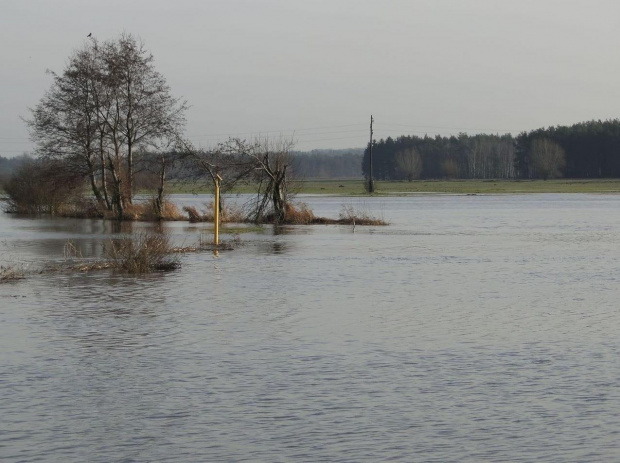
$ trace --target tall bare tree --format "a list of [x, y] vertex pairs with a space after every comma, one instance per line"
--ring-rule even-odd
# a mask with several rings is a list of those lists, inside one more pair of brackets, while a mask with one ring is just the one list
[[165, 79], [155, 68], [153, 55], [146, 50], [143, 42], [131, 35], [123, 34], [116, 42], [107, 42], [103, 52], [106, 76], [105, 82], [110, 89], [112, 112], [108, 119], [109, 128], [118, 131], [125, 145], [127, 188], [130, 194], [127, 199], [131, 202], [135, 164], [135, 147], [154, 148], [163, 140], [176, 137], [186, 121], [184, 115], [187, 106], [186, 102], [172, 96]]
[[183, 143], [183, 158], [191, 161], [190, 167], [185, 169], [190, 172], [206, 174], [213, 181], [218, 174], [224, 179], [222, 184], [225, 190], [240, 181], [247, 181], [257, 185], [257, 194], [249, 206], [249, 215], [254, 222], [270, 222], [278, 224], [286, 222], [291, 198], [290, 181], [289, 177], [291, 163], [290, 154], [294, 141], [282, 139], [275, 140], [259, 139], [249, 142], [245, 140], [233, 138], [219, 145], [216, 149], [208, 151], [194, 150], [188, 142]]
[[94, 104], [91, 81], [94, 77], [94, 71], [91, 51], [88, 47], [73, 53], [63, 73], [59, 74], [49, 71], [53, 78], [51, 87], [32, 111], [32, 119], [26, 120], [32, 139], [36, 145], [38, 153], [45, 158], [65, 161], [64, 168], [81, 173], [89, 178], [93, 194], [101, 204], [103, 198], [96, 180], [96, 165], [97, 161], [95, 147], [98, 134], [96, 125], [97, 109]]
[[410, 148], [397, 152], [395, 156], [396, 169], [399, 176], [411, 182], [413, 180], [419, 178], [422, 171], [422, 160], [418, 152], [415, 148]]
[[564, 150], [558, 144], [547, 138], [539, 138], [532, 141], [530, 156], [534, 174], [539, 176], [546, 180], [549, 178], [556, 178], [561, 177], [564, 168], [566, 164]]
[[[186, 102], [172, 96], [164, 77], [155, 69], [153, 57], [145, 48], [143, 43], [131, 35], [123, 34], [118, 39], [100, 43], [94, 38], [70, 57], [69, 62], [61, 74], [52, 73], [53, 81], [52, 86], [33, 110], [31, 119], [26, 120], [40, 157], [63, 159], [67, 164], [79, 169], [89, 178], [93, 194], [101, 206], [116, 212], [121, 219], [126, 203], [131, 203], [137, 150], [158, 150], [179, 137], [185, 123]], [[108, 191], [108, 179], [113, 190]]]
[[287, 213], [291, 197], [289, 174], [289, 168], [291, 164], [290, 154], [294, 144], [293, 140], [282, 139], [272, 140], [265, 138], [250, 143], [237, 139], [230, 140], [227, 149], [249, 162], [254, 172], [254, 177], [258, 183], [257, 195], [252, 213], [254, 222], [270, 221], [276, 224], [286, 223]]

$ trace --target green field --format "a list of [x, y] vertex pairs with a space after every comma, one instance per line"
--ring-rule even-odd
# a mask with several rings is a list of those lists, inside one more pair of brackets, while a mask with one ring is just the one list
[[[547, 181], [539, 180], [419, 180], [410, 182], [404, 181], [376, 181], [376, 195], [398, 195], [432, 193], [445, 194], [495, 194], [558, 193], [620, 193], [620, 179], [556, 179]], [[291, 182], [291, 188], [294, 193], [309, 194], [319, 194], [349, 196], [365, 195], [363, 180], [304, 180]], [[176, 182], [172, 181], [166, 186], [167, 193], [185, 193], [189, 194], [212, 193], [212, 189], [207, 182]], [[256, 193], [256, 186], [249, 184], [236, 185], [232, 193]], [[139, 193], [149, 194], [148, 190]]]
[[[620, 179], [556, 179], [547, 181], [539, 180], [421, 180], [410, 182], [402, 181], [379, 181], [375, 182], [377, 195], [389, 195], [425, 193], [463, 194], [555, 193], [620, 193]], [[291, 188], [295, 193], [308, 194], [320, 194], [350, 196], [365, 195], [363, 180], [305, 180], [291, 183]], [[206, 184], [170, 184], [169, 193], [207, 193], [211, 191]], [[234, 193], [252, 193], [256, 191], [254, 185], [242, 185], [235, 188]]]

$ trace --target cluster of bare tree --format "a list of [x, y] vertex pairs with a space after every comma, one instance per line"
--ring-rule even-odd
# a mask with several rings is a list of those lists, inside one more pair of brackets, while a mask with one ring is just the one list
[[214, 183], [221, 182], [222, 191], [230, 190], [237, 182], [247, 182], [256, 186], [257, 194], [248, 206], [248, 215], [251, 220], [258, 223], [262, 222], [283, 223], [287, 221], [291, 193], [289, 179], [293, 141], [282, 139], [275, 140], [259, 139], [250, 142], [237, 138], [233, 138], [212, 150], [197, 150], [188, 142], [184, 142], [181, 151], [175, 153], [177, 162], [183, 167], [176, 178], [189, 179], [196, 181], [206, 177]]
[[153, 57], [145, 48], [142, 42], [130, 35], [123, 34], [118, 39], [100, 43], [94, 39], [72, 55], [62, 73], [52, 73], [53, 81], [51, 87], [33, 110], [31, 118], [26, 121], [40, 158], [62, 160], [64, 168], [88, 178], [91, 190], [99, 206], [122, 217], [124, 208], [131, 203], [134, 191], [134, 178], [141, 154], [147, 152], [169, 152], [178, 141], [185, 122], [186, 102], [172, 96], [164, 78], [154, 67]]
[[[256, 140], [252, 142], [233, 139], [209, 151], [195, 149], [182, 135], [188, 103], [172, 96], [165, 79], [155, 68], [153, 58], [141, 41], [131, 35], [123, 34], [118, 39], [99, 42], [93, 38], [82, 48], [73, 53], [62, 73], [51, 72], [53, 79], [52, 85], [26, 120], [39, 157], [38, 162], [29, 164], [26, 171], [14, 181], [15, 185], [27, 186], [23, 179], [41, 177], [38, 187], [43, 190], [55, 187], [48, 166], [55, 165], [54, 171], [63, 172], [63, 178], [71, 177], [71, 184], [80, 187], [80, 178], [86, 179], [99, 210], [123, 220], [125, 210], [132, 202], [137, 183], [146, 183], [157, 192], [154, 202], [160, 218], [164, 203], [164, 188], [168, 171], [173, 167], [179, 177], [186, 179], [206, 178], [218, 183], [221, 178], [224, 191], [238, 181], [250, 181], [258, 185], [256, 199], [249, 215], [256, 221], [285, 222], [289, 195], [288, 179], [292, 141]], [[28, 212], [28, 199], [34, 195], [24, 193], [23, 188], [15, 188], [15, 200], [24, 202], [25, 206], [17, 208]]]

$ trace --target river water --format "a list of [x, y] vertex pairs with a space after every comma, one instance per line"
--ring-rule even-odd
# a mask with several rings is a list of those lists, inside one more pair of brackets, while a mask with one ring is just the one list
[[[241, 234], [242, 246], [216, 256], [208, 252], [183, 255], [181, 270], [144, 276], [128, 276], [105, 272], [33, 275], [26, 280], [0, 285], [0, 456], [3, 462], [194, 462], [288, 461], [371, 462], [383, 461], [450, 462], [583, 462], [620, 461], [620, 288], [620, 198], [616, 195], [563, 195], [447, 196], [438, 195], [365, 199], [310, 196], [302, 198], [318, 215], [336, 217], [345, 203], [388, 219], [389, 227], [308, 226]], [[0, 262], [34, 270], [44, 262], [61, 260], [68, 239], [87, 257], [99, 255], [104, 241], [117, 231], [112, 224], [87, 220], [27, 219], [0, 215]], [[177, 243], [190, 245], [211, 227], [178, 222], [164, 225]], [[178, 203], [205, 203], [209, 198], [178, 196]], [[133, 232], [151, 226], [133, 223]]]

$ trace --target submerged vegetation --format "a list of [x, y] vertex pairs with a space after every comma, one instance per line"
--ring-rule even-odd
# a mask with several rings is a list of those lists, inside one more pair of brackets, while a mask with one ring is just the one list
[[5, 265], [0, 265], [0, 283], [4, 283], [24, 279], [26, 276], [26, 272], [22, 266], [9, 265], [3, 266]]
[[177, 256], [172, 254], [173, 250], [168, 236], [164, 234], [159, 234], [144, 232], [136, 235], [128, 236], [118, 240], [111, 240], [105, 254], [108, 259], [111, 268], [127, 273], [135, 274], [138, 273], [146, 273], [154, 271], [168, 271], [180, 268], [180, 262]]

